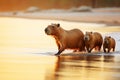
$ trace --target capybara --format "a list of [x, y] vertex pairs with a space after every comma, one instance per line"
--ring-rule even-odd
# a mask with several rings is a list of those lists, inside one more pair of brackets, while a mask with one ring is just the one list
[[45, 33], [48, 35], [50, 35], [54, 37], [56, 41], [56, 43], [58, 47], [58, 52], [54, 55], [61, 55], [59, 54], [63, 52], [61, 51], [64, 51], [66, 49], [72, 49], [76, 50], [83, 51], [85, 50], [84, 37], [84, 35], [82, 31], [78, 29], [66, 30], [61, 27], [60, 28], [60, 24], [50, 24], [52, 25], [48, 25], [46, 29], [45, 27]]
[[91, 52], [93, 48], [98, 49], [98, 51], [100, 51], [103, 41], [102, 35], [100, 33], [96, 32], [86, 32], [84, 37], [85, 45], [85, 46], [87, 50], [87, 52], [91, 53]]
[[115, 50], [115, 46], [116, 44], [115, 39], [110, 36], [106, 36], [104, 39], [103, 48], [104, 52], [108, 52], [108, 54], [111, 50], [112, 48], [114, 52]]

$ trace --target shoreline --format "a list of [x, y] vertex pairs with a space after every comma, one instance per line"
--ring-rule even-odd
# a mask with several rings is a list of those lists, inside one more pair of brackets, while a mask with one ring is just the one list
[[78, 20], [64, 19], [51, 18], [45, 17], [35, 17], [21, 16], [0, 16], [1, 17], [6, 17], [19, 18], [32, 19], [36, 19], [49, 20], [57, 20], [71, 22], [75, 22], [88, 23], [93, 23], [102, 24], [106, 24], [108, 26], [120, 26], [120, 23], [118, 22], [114, 22], [100, 21], [87, 21], [81, 20], [83, 21]]
[[102, 12], [98, 13], [100, 12], [60, 12], [56, 13], [52, 12], [49, 13], [45, 12], [38, 12], [32, 13], [18, 12], [14, 13], [16, 12], [11, 12], [9, 13], [0, 13], [0, 17], [13, 17], [20, 18], [33, 19], [37, 19], [52, 20], [57, 20], [64, 21], [75, 22], [79, 22], [92, 23], [105, 24], [109, 26], [119, 26], [120, 24], [120, 15], [118, 11], [118, 13], [110, 12], [112, 13]]

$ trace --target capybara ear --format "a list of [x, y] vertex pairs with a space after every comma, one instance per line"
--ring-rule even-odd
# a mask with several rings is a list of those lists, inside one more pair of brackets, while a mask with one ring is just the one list
[[57, 27], [60, 27], [60, 24], [58, 22]]

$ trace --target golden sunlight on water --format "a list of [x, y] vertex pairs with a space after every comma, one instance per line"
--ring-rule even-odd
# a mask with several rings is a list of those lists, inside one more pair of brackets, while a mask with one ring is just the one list
[[52, 55], [57, 51], [57, 48], [54, 39], [46, 35], [44, 32], [45, 27], [50, 24], [54, 22], [55, 23], [59, 23], [66, 29], [78, 28], [82, 30], [85, 32], [87, 28], [89, 31], [94, 30], [99, 31], [102, 33], [106, 32], [105, 29], [109, 32], [115, 32], [120, 31], [120, 27], [114, 27], [108, 28], [102, 26], [104, 26], [105, 25], [100, 25], [101, 27], [93, 27], [97, 25], [95, 24], [89, 24], [90, 27], [85, 27], [89, 25], [83, 24], [86, 26], [81, 26], [83, 25], [82, 23], [74, 22], [69, 22], [50, 20], [29, 19], [15, 18], [1, 17], [0, 20], [0, 80], [97, 80], [119, 80], [120, 78], [120, 62], [119, 58], [120, 58], [119, 52], [114, 53], [110, 55], [104, 54], [103, 53], [94, 55], [92, 54], [88, 54], [70, 55], [64, 54], [58, 57]]
[[54, 74], [55, 68], [55, 64], [57, 60], [54, 56], [42, 56], [36, 55], [38, 56], [31, 54], [33, 55], [29, 54], [31, 55], [26, 54], [22, 55], [24, 54], [20, 55], [22, 54], [0, 54], [0, 80], [45, 80], [47, 72], [51, 72], [50, 76], [51, 75]]

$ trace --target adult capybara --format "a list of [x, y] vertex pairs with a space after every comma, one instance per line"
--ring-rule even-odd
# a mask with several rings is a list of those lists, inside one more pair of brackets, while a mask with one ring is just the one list
[[115, 39], [110, 36], [106, 36], [104, 39], [103, 48], [104, 52], [108, 52], [109, 53], [112, 48], [114, 52], [115, 50], [115, 46], [116, 44]]
[[84, 35], [85, 46], [88, 52], [90, 53], [91, 52], [93, 48], [98, 49], [98, 51], [100, 51], [103, 41], [103, 39], [100, 33], [96, 32], [92, 33], [94, 32], [86, 32], [85, 37]]
[[64, 30], [61, 26], [60, 28], [60, 24], [50, 24], [52, 25], [47, 25], [49, 26], [45, 29], [45, 33], [48, 35], [50, 35], [54, 37], [56, 41], [57, 47], [58, 45], [58, 50], [59, 50], [57, 54], [54, 55], [59, 55], [60, 53], [66, 49], [73, 49], [81, 51], [85, 50], [84, 37], [84, 35], [82, 31], [78, 29], [66, 30]]

